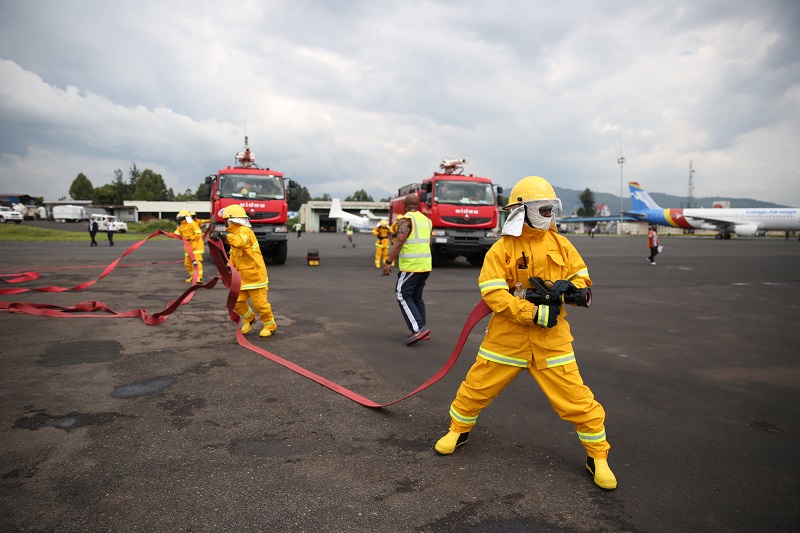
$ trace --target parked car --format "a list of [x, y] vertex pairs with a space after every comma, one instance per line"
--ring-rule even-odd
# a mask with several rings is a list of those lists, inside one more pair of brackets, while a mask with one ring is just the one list
[[0, 206], [0, 223], [15, 222], [13, 223], [19, 224], [22, 222], [23, 218], [22, 214], [17, 211], [5, 206]]
[[93, 214], [91, 216], [91, 220], [96, 220], [98, 224], [98, 230], [103, 232], [107, 231], [109, 221], [113, 221], [115, 224], [115, 232], [125, 233], [128, 229], [127, 223], [119, 220], [114, 216], [110, 215], [105, 215]]

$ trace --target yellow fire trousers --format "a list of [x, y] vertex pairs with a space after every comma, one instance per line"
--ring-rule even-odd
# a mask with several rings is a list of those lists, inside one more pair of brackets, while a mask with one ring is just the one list
[[607, 441], [604, 425], [605, 412], [602, 406], [595, 400], [592, 392], [583, 382], [576, 363], [540, 370], [534, 367], [523, 368], [497, 363], [478, 357], [459, 388], [455, 399], [451, 406], [451, 421], [450, 430], [462, 433], [470, 431], [477, 421], [480, 411], [489, 405], [515, 377], [525, 370], [533, 377], [547, 397], [558, 415], [575, 426], [579, 439], [591, 458], [607, 458], [610, 447]]
[[[243, 320], [252, 320], [252, 316], [254, 312], [258, 314], [264, 326], [275, 332], [277, 328], [271, 306], [267, 299], [267, 288], [260, 288], [262, 289], [241, 290], [234, 307], [234, 311], [241, 316]], [[247, 302], [248, 298], [252, 305], [252, 308]]]
[[389, 245], [388, 244], [388, 239], [383, 239], [376, 242], [375, 260], [375, 264], [376, 268], [382, 268], [388, 258]]
[[186, 269], [189, 277], [192, 277], [194, 273], [193, 260], [197, 260], [198, 275], [198, 279], [203, 279], [203, 251], [199, 251], [194, 253], [194, 257], [190, 256], [186, 251], [184, 254], [185, 258], [184, 263]]

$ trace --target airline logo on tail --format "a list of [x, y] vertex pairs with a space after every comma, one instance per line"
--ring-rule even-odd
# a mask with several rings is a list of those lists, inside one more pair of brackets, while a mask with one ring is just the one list
[[643, 211], [651, 209], [662, 209], [641, 186], [636, 182], [629, 182], [630, 191], [633, 207], [635, 211]]

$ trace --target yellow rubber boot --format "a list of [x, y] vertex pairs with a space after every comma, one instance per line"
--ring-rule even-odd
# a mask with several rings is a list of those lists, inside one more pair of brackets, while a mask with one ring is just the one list
[[245, 334], [249, 333], [252, 329], [252, 324], [256, 322], [256, 318], [254, 315], [251, 320], [243, 320], [243, 322], [241, 327], [241, 331], [244, 335]]
[[469, 436], [469, 432], [461, 433], [454, 431], [450, 431], [438, 441], [435, 446], [435, 450], [441, 454], [447, 455], [448, 454], [452, 454], [458, 446], [465, 444], [468, 440]]
[[599, 459], [588, 457], [586, 464], [587, 470], [592, 474], [595, 484], [604, 489], [609, 490], [614, 490], [617, 486], [617, 481], [608, 464], [607, 459]]
[[259, 336], [262, 337], [268, 337], [272, 336], [276, 329], [277, 328], [271, 328], [267, 326], [266, 326], [260, 331]]

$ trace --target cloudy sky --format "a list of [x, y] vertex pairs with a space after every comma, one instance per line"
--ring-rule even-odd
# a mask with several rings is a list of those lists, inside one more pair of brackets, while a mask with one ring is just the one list
[[441, 1], [323, 0], [182, 1], [0, 0], [0, 193], [26, 193], [52, 200], [66, 195], [74, 177], [83, 171], [96, 187], [111, 182], [115, 168], [126, 172], [132, 163], [158, 172], [176, 193], [197, 188], [203, 177], [231, 163], [246, 133], [259, 164], [279, 170], [317, 195], [345, 196], [364, 188], [377, 199], [432, 173], [444, 157], [467, 157], [467, 170], [509, 187], [524, 175], [542, 175], [558, 186], [620, 194], [620, 148], [625, 158], [623, 181], [638, 180], [648, 191], [687, 196], [691, 161], [695, 197], [744, 197], [800, 206], [800, 4], [797, 0], [567, 0], [560, 2], [532, 0]]

